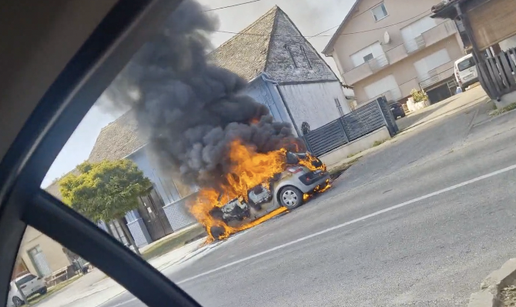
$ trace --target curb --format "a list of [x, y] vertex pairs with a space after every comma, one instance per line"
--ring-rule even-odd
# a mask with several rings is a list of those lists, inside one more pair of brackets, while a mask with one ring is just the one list
[[516, 109], [514, 109], [497, 115], [491, 116], [487, 119], [478, 123], [474, 124], [473, 127], [475, 127], [475, 128], [491, 122], [503, 117], [504, 116], [514, 113], [516, 113]]
[[472, 294], [469, 301], [468, 307], [498, 307], [502, 306], [501, 295], [502, 290], [509, 285], [513, 284], [516, 280], [516, 258], [512, 258], [504, 263], [500, 269], [494, 271], [488, 275], [480, 285], [481, 290]]

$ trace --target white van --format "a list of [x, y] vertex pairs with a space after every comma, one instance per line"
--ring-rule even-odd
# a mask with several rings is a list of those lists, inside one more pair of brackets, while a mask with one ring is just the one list
[[476, 63], [474, 58], [472, 54], [467, 55], [457, 60], [454, 64], [454, 71], [455, 77], [460, 88], [464, 91], [469, 86], [477, 82], [478, 82], [478, 75]]
[[6, 307], [19, 307], [25, 305], [26, 303], [23, 298], [23, 296], [20, 292], [14, 281], [11, 281], [9, 285], [9, 290], [7, 302]]

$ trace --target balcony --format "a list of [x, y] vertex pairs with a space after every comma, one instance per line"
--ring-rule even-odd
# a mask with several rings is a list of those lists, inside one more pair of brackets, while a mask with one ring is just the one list
[[347, 84], [353, 84], [375, 73], [385, 67], [389, 65], [389, 61], [386, 55], [381, 55], [366, 62], [362, 64], [343, 74], [343, 78]]
[[457, 28], [453, 20], [448, 20], [432, 28], [425, 32], [423, 32], [421, 36], [425, 43], [425, 46], [430, 46], [449, 37], [457, 32]]
[[412, 54], [420, 50], [430, 46], [447, 38], [456, 33], [457, 31], [456, 27], [454, 22], [450, 20], [445, 20], [447, 21], [441, 23], [434, 27], [422, 33], [410, 41], [405, 42], [405, 47], [408, 53]]
[[450, 61], [429, 71], [428, 73], [423, 76], [419, 76], [419, 83], [421, 88], [425, 89], [430, 87], [436, 84], [453, 76], [453, 63], [454, 62]]
[[455, 34], [457, 31], [454, 21], [448, 20], [424, 32], [412, 40], [399, 45], [386, 51], [384, 55], [380, 56], [358, 66], [342, 74], [343, 77], [346, 83], [352, 85], [370, 76], [380, 70], [390, 65], [392, 65], [423, 49], [439, 42]]

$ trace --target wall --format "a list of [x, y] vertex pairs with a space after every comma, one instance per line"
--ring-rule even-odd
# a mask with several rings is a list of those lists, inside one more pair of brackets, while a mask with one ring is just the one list
[[[430, 14], [430, 8], [442, 0], [430, 0], [410, 1], [410, 9], [411, 15], [407, 15], [407, 2], [398, 0], [383, 0], [389, 16], [376, 22], [370, 10], [373, 7], [382, 2], [377, 0], [361, 0], [354, 12], [352, 16], [348, 21], [334, 45], [334, 50], [332, 54], [342, 72], [351, 70], [354, 66], [350, 56], [360, 50], [376, 42], [384, 42], [384, 34], [387, 30], [390, 36], [391, 41], [388, 45], [384, 45], [384, 50], [388, 50], [402, 44], [403, 40], [401, 36], [400, 29], [425, 16]], [[364, 29], [376, 29], [365, 33]]]
[[511, 48], [515, 48], [516, 46], [516, 36], [513, 36], [499, 43], [500, 48], [505, 51]]
[[52, 272], [58, 270], [71, 264], [68, 258], [62, 249], [61, 245], [30, 226], [26, 229], [24, 237], [20, 246], [19, 255], [23, 260], [27, 266], [28, 270], [33, 274], [37, 274], [37, 271], [33, 262], [28, 253], [29, 250], [39, 245]]
[[[414, 63], [442, 49], [446, 48], [452, 63], [464, 55], [462, 49], [458, 44], [455, 36], [451, 36], [446, 39], [437, 43], [414, 54], [401, 61], [389, 66], [382, 70], [354, 84], [355, 97], [360, 104], [370, 100], [365, 92], [364, 88], [368, 85], [378, 81], [390, 75], [394, 76], [401, 90], [401, 96], [405, 97], [409, 95], [411, 89], [418, 85], [418, 73], [414, 65]], [[449, 75], [453, 76], [453, 69], [449, 69]]]
[[281, 93], [284, 100], [288, 107], [297, 127], [300, 128], [302, 123], [306, 121], [312, 130], [320, 127], [341, 116], [334, 100], [339, 99], [344, 114], [348, 114], [351, 110], [343, 92], [342, 87], [339, 82], [323, 82], [321, 83], [313, 83], [289, 85], [279, 85], [278, 89]]
[[390, 139], [390, 135], [387, 127], [383, 127], [369, 134], [349, 143], [338, 148], [330, 152], [319, 157], [321, 161], [325, 163], [329, 168], [338, 165], [348, 158], [351, 155], [356, 154], [367, 149], [372, 148], [374, 143], [384, 141]]
[[276, 121], [283, 122], [287, 122], [293, 125], [292, 120], [276, 88], [274, 81], [268, 79], [267, 76], [262, 74], [250, 82], [248, 87], [245, 89], [244, 93], [255, 99], [258, 102], [267, 106], [272, 115]]
[[167, 180], [159, 172], [151, 163], [151, 159], [149, 151], [144, 147], [133, 153], [127, 157], [129, 159], [135, 162], [142, 171], [146, 177], [148, 177], [154, 185], [156, 190], [163, 200], [165, 204], [168, 204], [176, 201], [181, 198], [175, 186]]
[[197, 222], [193, 216], [188, 212], [187, 206], [187, 202], [193, 200], [196, 196], [193, 194], [174, 203], [164, 206], [164, 211], [174, 231], [177, 231], [188, 226], [193, 224]]

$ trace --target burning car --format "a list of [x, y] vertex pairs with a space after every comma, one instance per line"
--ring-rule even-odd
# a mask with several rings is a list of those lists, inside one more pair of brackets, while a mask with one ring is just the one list
[[247, 195], [232, 199], [224, 203], [225, 195], [220, 194], [218, 200], [221, 205], [213, 208], [208, 214], [218, 222], [209, 226], [207, 230], [214, 239], [226, 238], [230, 233], [249, 228], [262, 221], [287, 210], [291, 210], [301, 206], [312, 194], [323, 192], [330, 187], [330, 177], [324, 164], [317, 158], [308, 153], [297, 153], [287, 152], [285, 156], [286, 160], [284, 171], [276, 174], [268, 180], [248, 190]]

